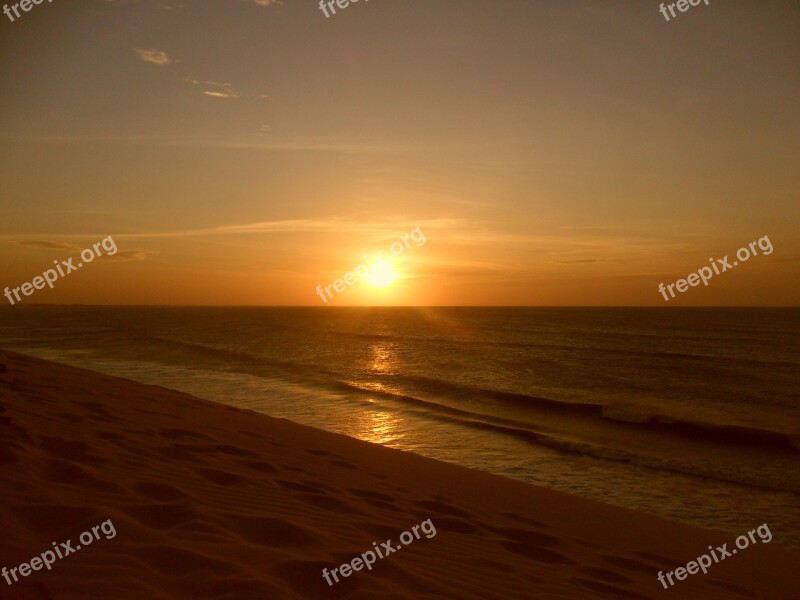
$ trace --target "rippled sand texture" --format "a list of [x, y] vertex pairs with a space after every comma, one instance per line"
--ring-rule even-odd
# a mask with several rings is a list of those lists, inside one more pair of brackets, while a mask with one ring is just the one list
[[[665, 592], [656, 579], [658, 570], [673, 570], [704, 552], [708, 545], [732, 541], [729, 536], [605, 505], [199, 399], [180, 393], [16, 355], [0, 353], [9, 373], [0, 374], [0, 522], [0, 566], [14, 567], [49, 549], [52, 541], [76, 540], [81, 532], [112, 518], [118, 536], [100, 540], [55, 563], [52, 571], [36, 571], [10, 588], [0, 579], [0, 597], [33, 599], [274, 598], [665, 598], [795, 598], [800, 585], [800, 556], [771, 545], [758, 544]], [[376, 563], [372, 571], [357, 572], [330, 588], [320, 574], [351, 559], [430, 517], [438, 535], [420, 539]]]

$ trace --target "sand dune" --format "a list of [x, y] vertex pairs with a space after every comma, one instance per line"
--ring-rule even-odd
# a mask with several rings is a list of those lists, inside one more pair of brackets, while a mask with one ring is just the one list
[[[688, 526], [554, 492], [199, 399], [159, 387], [147, 386], [9, 353], [0, 353], [9, 373], [0, 373], [0, 518], [0, 566], [13, 567], [110, 519], [117, 536], [97, 541], [10, 586], [0, 578], [0, 598], [71, 599], [427, 598], [800, 598], [800, 557], [771, 544], [758, 544], [664, 591], [655, 576], [659, 570], [673, 570], [704, 552], [708, 545], [732, 541], [732, 536]], [[322, 578], [322, 568], [332, 569], [430, 518], [437, 535], [420, 539], [331, 587]]]

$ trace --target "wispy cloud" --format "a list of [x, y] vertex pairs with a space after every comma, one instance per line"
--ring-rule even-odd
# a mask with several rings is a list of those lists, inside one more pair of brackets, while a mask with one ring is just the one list
[[[238, 98], [243, 95], [239, 92], [234, 90], [231, 83], [221, 83], [207, 80], [203, 81], [191, 78], [185, 78], [184, 80], [194, 85], [206, 88], [201, 92], [205, 95], [218, 98]], [[268, 96], [264, 95], [260, 95], [259, 98], [266, 99], [272, 99]]]
[[149, 49], [133, 48], [133, 49], [142, 61], [164, 67], [172, 64], [172, 61], [165, 52], [154, 49]]
[[[53, 250], [61, 250], [76, 254], [88, 246], [82, 246], [66, 242], [41, 240], [20, 239], [22, 240], [14, 240], [10, 243], [26, 247]], [[116, 252], [114, 255], [108, 255], [105, 257], [120, 260], [145, 260], [158, 253], [156, 251], [131, 249]], [[70, 234], [66, 235], [58, 235], [59, 238], [69, 237], [76, 238], [87, 238], [84, 234], [79, 235]]]
[[570, 260], [556, 261], [561, 264], [587, 264], [591, 263], [602, 262], [598, 259], [574, 259]]
[[207, 96], [219, 98], [238, 98], [240, 94], [233, 92], [228, 92], [206, 91], [201, 92]]
[[63, 242], [53, 242], [37, 240], [21, 240], [17, 242], [20, 245], [30, 247], [47, 249], [66, 250], [75, 252], [81, 249], [77, 246]]
[[210, 88], [201, 92], [205, 95], [220, 98], [236, 98], [240, 97], [240, 93], [232, 89], [232, 84], [228, 83], [218, 83], [213, 81], [197, 82], [195, 79], [190, 81], [196, 85], [201, 85]]
[[[323, 219], [305, 219], [264, 221], [251, 223], [219, 226], [207, 228], [161, 232], [137, 233], [114, 233], [114, 239], [153, 239], [235, 235], [265, 233], [306, 233], [313, 232], [360, 235], [379, 241], [395, 238], [398, 231], [406, 231], [420, 226], [424, 231], [449, 229], [462, 224], [461, 220], [446, 218], [409, 221], [400, 220], [366, 223], [344, 218], [333, 218]], [[58, 238], [85, 239], [92, 237], [85, 234], [59, 234]], [[9, 234], [0, 234], [0, 239], [8, 239], [15, 243], [22, 243], [17, 239], [24, 236]], [[25, 239], [36, 234], [26, 234]], [[102, 237], [100, 233], [93, 237]]]
[[150, 233], [114, 234], [120, 238], [165, 238], [272, 233], [297, 233], [322, 232], [359, 234], [379, 240], [390, 239], [396, 236], [397, 232], [420, 227], [426, 230], [442, 229], [452, 227], [461, 222], [454, 219], [436, 219], [419, 221], [375, 223], [366, 223], [343, 219], [305, 219], [270, 221], [212, 227], [208, 228], [178, 231]]
[[123, 251], [119, 251], [113, 255], [109, 255], [105, 258], [109, 258], [117, 260], [145, 260], [158, 253], [154, 251], [138, 250], [125, 250]]

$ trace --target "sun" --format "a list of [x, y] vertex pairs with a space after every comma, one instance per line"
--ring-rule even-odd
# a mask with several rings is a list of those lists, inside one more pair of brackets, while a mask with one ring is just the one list
[[388, 287], [394, 283], [399, 279], [400, 275], [395, 269], [391, 262], [382, 258], [379, 262], [375, 263], [365, 277], [366, 282], [373, 287], [380, 288], [384, 288]]

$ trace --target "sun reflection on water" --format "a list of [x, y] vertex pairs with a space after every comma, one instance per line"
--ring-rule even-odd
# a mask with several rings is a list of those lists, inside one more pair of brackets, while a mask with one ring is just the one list
[[379, 342], [374, 344], [370, 347], [371, 359], [368, 365], [368, 369], [370, 373], [374, 373], [387, 374], [397, 372], [397, 361], [395, 356], [396, 350], [396, 343]]
[[[403, 420], [395, 414], [379, 409], [367, 408], [359, 412], [354, 418], [352, 435], [362, 440], [385, 445], [395, 445], [406, 436], [400, 431]], [[371, 404], [376, 401], [370, 400]]]

